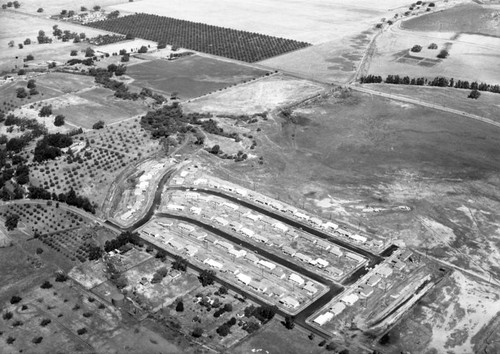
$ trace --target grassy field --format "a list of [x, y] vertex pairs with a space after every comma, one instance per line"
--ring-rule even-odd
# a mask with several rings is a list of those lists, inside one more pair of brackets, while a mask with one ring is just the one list
[[500, 21], [498, 17], [498, 11], [490, 7], [485, 7], [476, 3], [471, 2], [466, 4], [457, 6], [443, 11], [438, 11], [428, 15], [414, 18], [403, 22], [402, 29], [421, 31], [429, 31], [469, 33], [473, 33], [497, 36], [500, 36]]
[[101, 120], [108, 124], [117, 122], [145, 113], [148, 109], [140, 100], [136, 101], [118, 99], [114, 97], [113, 91], [103, 88], [97, 87], [74, 94], [70, 94], [47, 101], [48, 104], [52, 104], [54, 114], [61, 114], [65, 116], [67, 121], [81, 127], [89, 129], [92, 128], [93, 124]]
[[271, 110], [282, 105], [287, 105], [300, 100], [323, 92], [324, 88], [320, 85], [308, 81], [277, 75], [267, 78], [209, 95], [192, 101], [183, 105], [187, 112], [207, 112], [217, 114], [248, 114], [259, 113]]
[[234, 347], [230, 348], [230, 352], [236, 354], [247, 354], [257, 352], [275, 354], [273, 353], [306, 354], [323, 353], [326, 351], [324, 347], [317, 346], [322, 339], [316, 339], [310, 340], [307, 334], [300, 329], [296, 328], [292, 330], [286, 329], [279, 319], [273, 319], [270, 323], [266, 324], [265, 328], [256, 333]]
[[375, 90], [391, 94], [403, 96], [455, 109], [465, 112], [478, 115], [487, 118], [500, 122], [500, 117], [498, 114], [500, 107], [500, 95], [495, 93], [487, 92], [481, 92], [480, 98], [476, 100], [467, 98], [471, 90], [456, 89], [452, 88], [427, 87], [383, 84], [369, 84], [367, 87]]
[[[280, 119], [261, 124], [262, 132], [255, 132], [257, 146], [252, 154], [265, 157], [262, 166], [253, 158], [238, 164], [216, 162], [217, 168], [210, 168], [215, 174], [304, 207], [327, 218], [332, 218], [411, 246], [427, 248], [430, 254], [487, 275], [484, 269], [500, 274], [497, 264], [500, 259], [500, 243], [496, 238], [489, 239], [487, 235], [498, 235], [496, 224], [500, 221], [497, 214], [500, 161], [500, 143], [497, 131], [488, 125], [430, 109], [354, 93], [332, 97], [305, 105], [295, 110], [294, 123]], [[375, 213], [363, 210], [365, 206], [387, 208], [387, 212]], [[395, 208], [402, 205], [409, 206], [410, 212]]]
[[[187, 99], [200, 96], [214, 91], [258, 77], [264, 76], [267, 72], [261, 69], [255, 68], [248, 65], [242, 65], [231, 62], [195, 55], [171, 61], [161, 60], [156, 60], [130, 66], [127, 69], [127, 75], [131, 76], [134, 80], [133, 85], [140, 88], [145, 87], [150, 88], [161, 93], [169, 95], [173, 92], [178, 92], [181, 99]], [[160, 71], [161, 75], [157, 75]]]
[[[370, 74], [385, 76], [390, 74], [414, 77], [430, 77], [443, 76], [457, 80], [481, 81], [493, 84], [500, 82], [500, 72], [497, 59], [500, 54], [500, 39], [490, 36], [463, 34], [452, 32], [428, 32], [403, 30], [395, 28], [383, 33], [377, 38], [375, 52], [370, 61], [369, 70]], [[422, 55], [418, 53], [411, 53], [411, 58], [408, 54], [410, 49], [417, 44], [423, 47]], [[441, 49], [447, 48], [449, 55], [446, 59], [440, 60], [436, 57]], [[432, 43], [438, 44], [438, 50], [428, 50], [427, 47]], [[436, 61], [416, 59], [412, 57], [424, 57], [434, 58]]]
[[[94, 4], [76, 3], [70, 4], [65, 0], [51, 0], [47, 1], [39, 0], [32, 0], [25, 3], [21, 3], [21, 7], [15, 11], [26, 13], [32, 15], [37, 15], [41, 17], [47, 17], [53, 15], [60, 14], [61, 10], [65, 9], [69, 11], [70, 10], [77, 12], [79, 11], [81, 6], [85, 6], [88, 8], [92, 8]], [[115, 5], [127, 2], [127, 0], [103, 0], [98, 3], [103, 8], [107, 6]], [[39, 8], [43, 8], [44, 12], [40, 13], [36, 12]]]

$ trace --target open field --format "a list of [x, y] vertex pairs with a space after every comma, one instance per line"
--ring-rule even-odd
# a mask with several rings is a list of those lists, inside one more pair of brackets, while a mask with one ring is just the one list
[[158, 42], [163, 41], [168, 44], [188, 49], [247, 62], [256, 62], [274, 56], [309, 46], [310, 44], [303, 42], [254, 33], [193, 22], [167, 17], [142, 13], [137, 13], [133, 15], [89, 23], [87, 26], [123, 34], [132, 34], [133, 36]]
[[499, 10], [491, 7], [485, 7], [473, 2], [458, 6], [442, 11], [438, 11], [428, 15], [410, 19], [402, 23], [402, 28], [413, 31], [426, 31], [433, 32], [437, 31], [444, 32], [471, 33], [498, 36], [500, 36], [500, 23]]
[[[274, 0], [256, 3], [250, 3], [244, 0], [208, 0], [179, 0], [171, 1], [167, 4], [159, 4], [153, 0], [146, 0], [138, 2], [133, 2], [111, 7], [111, 8], [130, 13], [142, 12], [151, 13], [217, 26], [264, 34], [317, 44], [328, 41], [333, 37], [342, 37], [348, 34], [359, 33], [359, 29], [369, 27], [387, 15], [390, 9], [394, 10], [400, 6], [409, 5], [409, 1], [397, 0], [384, 1], [379, 3], [363, 0], [348, 4], [341, 0], [330, 1], [318, 0], [311, 1], [303, 0], [291, 2], [284, 7], [282, 1]], [[225, 9], [220, 11], [214, 9]]]
[[[421, 32], [405, 30], [395, 27], [383, 33], [377, 38], [375, 52], [370, 61], [369, 70], [370, 74], [386, 76], [391, 74], [414, 77], [431, 77], [442, 76], [459, 80], [480, 81], [496, 85], [500, 80], [500, 65], [498, 59], [500, 55], [500, 38], [489, 36], [466, 34], [458, 34], [454, 32]], [[422, 53], [413, 53], [408, 51], [416, 44], [423, 46]], [[440, 59], [436, 57], [443, 48], [448, 50], [449, 56], [445, 59]], [[436, 43], [439, 49], [433, 50], [426, 49], [432, 43]]]
[[496, 121], [500, 121], [500, 117], [498, 113], [500, 109], [500, 95], [496, 93], [486, 92], [481, 92], [480, 98], [476, 100], [467, 98], [471, 90], [437, 87], [429, 87], [383, 84], [370, 84], [364, 86], [374, 90], [390, 94], [403, 96], [434, 104], [440, 105], [483, 117]]
[[[480, 330], [500, 311], [498, 291], [485, 283], [480, 283], [459, 272], [455, 272], [450, 279], [445, 281], [438, 287], [425, 296], [410, 312], [404, 320], [389, 332], [382, 342], [386, 343], [379, 348], [384, 353], [399, 353], [406, 350], [411, 350], [417, 352], [431, 352], [442, 353], [450, 351], [457, 353], [477, 353], [473, 337]], [[487, 344], [494, 344], [492, 340]], [[480, 343], [483, 347], [487, 343]]]
[[[60, 14], [63, 9], [69, 10], [73, 10], [77, 13], [80, 9], [80, 6], [85, 6], [90, 9], [94, 4], [78, 3], [68, 4], [68, 0], [51, 0], [47, 1], [41, 0], [30, 0], [29, 2], [21, 3], [21, 8], [14, 10], [17, 12], [21, 12], [26, 13], [32, 15], [37, 15], [41, 17], [48, 17], [52, 15]], [[121, 4], [127, 2], [127, 0], [103, 0], [99, 1], [99, 5], [103, 8], [108, 6]], [[44, 12], [40, 13], [36, 12], [39, 8], [43, 8]]]
[[[357, 225], [385, 238], [417, 247], [428, 247], [430, 254], [483, 274], [485, 268], [499, 274], [500, 242], [489, 235], [498, 235], [495, 224], [499, 222], [497, 214], [500, 161], [500, 144], [496, 130], [487, 125], [429, 109], [355, 93], [337, 93], [335, 97], [320, 99], [296, 109], [294, 122], [282, 119], [262, 125], [262, 133], [254, 133], [258, 143], [254, 153], [265, 157], [263, 166], [251, 160], [236, 164], [216, 162], [217, 169], [210, 165], [214, 163], [210, 155], [204, 165], [217, 176], [280, 198], [292, 204], [299, 205], [303, 203], [306, 210], [344, 222]], [[476, 236], [472, 239], [466, 235], [471, 232]]]
[[102, 120], [106, 124], [110, 124], [145, 113], [147, 108], [140, 99], [137, 101], [125, 100], [114, 97], [113, 91], [105, 88], [97, 87], [74, 94], [69, 94], [48, 100], [44, 103], [52, 105], [54, 114], [61, 114], [66, 117], [66, 121], [90, 130], [95, 123]]
[[[167, 95], [177, 92], [180, 99], [188, 99], [219, 90], [220, 89], [265, 75], [267, 71], [249, 66], [221, 60], [204, 57], [197, 55], [193, 55], [188, 57], [178, 59], [173, 61], [159, 60], [150, 61], [130, 66], [127, 67], [127, 75], [131, 76], [134, 80], [132, 85], [140, 88], [145, 87], [155, 90]], [[161, 77], [157, 74], [161, 71]]]
[[[27, 63], [31, 64], [38, 64], [43, 67], [46, 67], [47, 61], [64, 62], [74, 57], [70, 57], [70, 51], [74, 49], [80, 51], [90, 46], [86, 43], [74, 43], [71, 41], [63, 42], [52, 37], [52, 26], [58, 25], [60, 29], [80, 33], [85, 32], [88, 38], [107, 33], [107, 32], [81, 26], [75, 24], [65, 23], [40, 17], [26, 15], [19, 12], [0, 10], [0, 20], [3, 24], [0, 28], [0, 46], [2, 49], [0, 56], [0, 72], [23, 67], [23, 60], [29, 53], [34, 56], [35, 60]], [[48, 37], [53, 39], [53, 43], [45, 44], [40, 44], [36, 43], [39, 30], [43, 30]], [[23, 43], [26, 38], [30, 38], [33, 44], [25, 45], [23, 49], [18, 48], [18, 43]], [[12, 40], [16, 44], [11, 49], [8, 44]]]
[[274, 109], [282, 105], [287, 105], [310, 97], [316, 94], [320, 94], [325, 90], [322, 86], [308, 81], [282, 76], [275, 75], [270, 77], [216, 93], [194, 100], [183, 105], [186, 112], [204, 112], [222, 115], [227, 114], [249, 114], [260, 113]]

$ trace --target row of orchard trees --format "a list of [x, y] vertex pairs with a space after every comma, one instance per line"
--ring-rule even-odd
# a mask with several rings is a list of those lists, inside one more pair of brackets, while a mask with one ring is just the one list
[[243, 31], [226, 28], [149, 14], [135, 14], [111, 20], [99, 21], [87, 24], [87, 26], [136, 37], [174, 45], [180, 47], [248, 62], [254, 62], [266, 59], [281, 54], [309, 46], [310, 44], [303, 42]]
[[487, 91], [495, 93], [500, 93], [500, 85], [494, 85], [476, 81], [472, 82], [465, 80], [455, 80], [454, 78], [448, 79], [444, 77], [435, 77], [433, 80], [422, 77], [416, 78], [411, 78], [407, 76], [392, 75], [388, 75], [385, 80], [381, 76], [373, 75], [360, 77], [360, 83], [382, 83], [406, 85], [431, 86], [444, 87], [452, 87], [460, 89], [468, 89], [482, 91]]

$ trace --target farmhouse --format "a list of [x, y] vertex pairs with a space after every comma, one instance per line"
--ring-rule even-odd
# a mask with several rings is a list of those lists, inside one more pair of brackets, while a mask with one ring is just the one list
[[288, 296], [281, 299], [280, 298], [280, 303], [281, 303], [290, 308], [296, 308], [300, 305], [299, 301], [294, 298], [290, 296]]
[[294, 273], [292, 273], [291, 275], [290, 273], [289, 279], [293, 282], [299, 285], [303, 285], [305, 280], [298, 275]]
[[327, 312], [317, 317], [313, 322], [321, 326], [328, 322], [332, 320], [334, 316], [331, 312]]

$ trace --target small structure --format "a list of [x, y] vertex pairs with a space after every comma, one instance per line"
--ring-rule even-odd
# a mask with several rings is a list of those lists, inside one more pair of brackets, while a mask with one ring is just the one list
[[190, 208], [190, 212], [196, 215], [200, 215], [201, 213], [201, 209], [202, 208], [193, 206]]
[[186, 247], [185, 245], [185, 250], [188, 255], [188, 256], [192, 257], [198, 252], [198, 248], [192, 245], [187, 245]]
[[320, 268], [324, 268], [328, 266], [329, 264], [329, 262], [321, 258], [317, 258], [315, 261], [317, 267], [318, 266]]
[[168, 245], [177, 250], [179, 250], [183, 249], [184, 246], [179, 242], [178, 242], [172, 238], [167, 241], [167, 243]]
[[333, 313], [329, 312], [327, 312], [317, 317], [313, 322], [321, 326], [328, 322], [332, 320], [334, 316]]
[[168, 210], [178, 211], [182, 211], [184, 210], [184, 206], [173, 204], [168, 204], [167, 207]]
[[360, 285], [359, 286], [360, 290], [359, 292], [362, 297], [369, 297], [372, 293], [373, 295], [374, 290], [372, 287], [366, 284], [362, 284]]
[[259, 234], [255, 234], [254, 237], [256, 240], [264, 243], [268, 243], [269, 240], [266, 237]]
[[330, 248], [330, 253], [334, 254], [335, 256], [340, 257], [344, 254], [343, 253], [342, 251], [339, 247], [332, 245], [331, 250]]
[[304, 283], [305, 282], [303, 278], [298, 275], [294, 273], [292, 273], [291, 275], [290, 273], [289, 279], [293, 282], [299, 285], [303, 285]]
[[346, 306], [345, 304], [341, 302], [337, 302], [331, 307], [330, 311], [336, 316], [337, 316], [345, 310]]
[[310, 217], [307, 215], [303, 213], [296, 211], [295, 213], [294, 211], [294, 216], [302, 220], [307, 220], [305, 221], [309, 220]]
[[290, 255], [293, 257], [296, 253], [295, 249], [294, 249], [291, 247], [287, 246], [283, 246], [282, 249], [283, 253]]
[[282, 232], [285, 233], [288, 231], [288, 227], [281, 223], [277, 222], [273, 224], [273, 227], [277, 230]]
[[188, 232], [192, 232], [195, 231], [195, 227], [192, 225], [187, 224], [183, 223], [179, 223], [178, 226], [181, 229]]
[[249, 252], [244, 256], [245, 258], [245, 259], [253, 263], [257, 263], [259, 260], [259, 258], [254, 254], [250, 252]]
[[248, 285], [252, 280], [253, 279], [249, 276], [245, 274], [241, 273], [237, 274], [237, 279], [245, 285]]
[[250, 212], [246, 213], [243, 216], [255, 222], [256, 221], [260, 220], [261, 218], [261, 216], [259, 215], [253, 214]]
[[221, 217], [217, 217], [214, 219], [219, 225], [220, 223], [220, 225], [225, 227], [225, 226], [229, 225], [229, 222], [223, 218]]
[[229, 254], [233, 255], [235, 258], [239, 258], [244, 257], [247, 253], [247, 251], [245, 250], [237, 250], [233, 248], [229, 250]]
[[339, 277], [343, 275], [344, 273], [343, 271], [333, 266], [330, 266], [325, 269], [328, 273], [332, 274], [337, 277]]
[[340, 300], [348, 306], [351, 306], [356, 303], [359, 299], [359, 297], [355, 294], [350, 294], [345, 296]]
[[361, 243], [365, 243], [367, 240], [367, 238], [358, 234], [354, 234], [350, 236], [350, 238], [357, 242]]
[[390, 265], [384, 264], [375, 269], [375, 273], [380, 275], [381, 277], [386, 278], [393, 274], [393, 269], [388, 266]]
[[346, 252], [345, 256], [359, 263], [361, 263], [365, 261], [365, 257], [364, 259], [362, 256], [355, 254], [351, 252]]
[[256, 234], [255, 233], [254, 231], [244, 227], [245, 228], [241, 228], [240, 231], [243, 235], [248, 237], [252, 237]]
[[322, 225], [326, 229], [331, 229], [336, 230], [340, 227], [338, 225], [332, 222], [329, 221]]
[[228, 242], [224, 241], [221, 241], [217, 240], [217, 241], [213, 243], [218, 246], [227, 250], [232, 250], [234, 248], [233, 245]]
[[309, 262], [313, 259], [310, 256], [303, 254], [299, 252], [295, 253], [294, 257], [298, 259], [303, 262], [307, 263], [311, 263]]
[[299, 301], [294, 298], [290, 296], [287, 296], [281, 299], [280, 298], [280, 303], [281, 303], [290, 308], [296, 308], [300, 305]]
[[120, 307], [124, 305], [125, 298], [123, 294], [117, 291], [112, 293], [111, 300], [112, 304], [116, 307]]
[[375, 274], [370, 277], [367, 282], [367, 285], [373, 287], [377, 285], [381, 280], [381, 277], [379, 275]]
[[329, 250], [330, 249], [332, 245], [328, 242], [324, 240], [318, 240], [317, 243], [317, 245], [321, 248], [325, 250]]
[[276, 268], [276, 264], [273, 263], [265, 260], [262, 260], [258, 261], [258, 264], [266, 268], [271, 271], [275, 269]]
[[321, 227], [323, 224], [322, 220], [316, 217], [311, 217], [309, 221], [314, 225], [317, 226]]
[[308, 293], [309, 295], [313, 295], [317, 293], [318, 291], [319, 290], [315, 287], [313, 282], [309, 281], [305, 284], [304, 288]]
[[209, 258], [205, 260], [204, 263], [215, 269], [220, 270], [223, 266], [223, 264], [212, 259]]
[[408, 250], [405, 250], [398, 258], [402, 261], [404, 262], [408, 260], [412, 255], [413, 254], [412, 251]]

